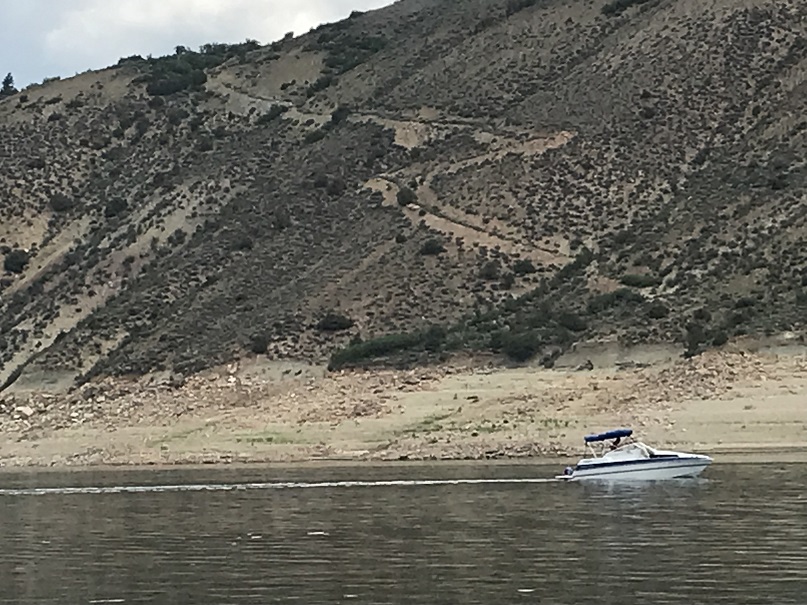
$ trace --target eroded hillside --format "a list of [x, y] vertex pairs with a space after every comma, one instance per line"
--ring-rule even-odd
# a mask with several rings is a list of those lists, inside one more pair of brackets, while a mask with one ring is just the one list
[[0, 235], [5, 273], [0, 284], [0, 383], [48, 380], [63, 386], [98, 375], [171, 371], [185, 374], [247, 354], [326, 360], [335, 348], [353, 342], [339, 364], [396, 350], [434, 352], [467, 347], [506, 352], [513, 357], [548, 356], [577, 340], [609, 337], [632, 341], [680, 341], [693, 352], [741, 333], [801, 330], [807, 303], [805, 144], [807, 121], [807, 4], [793, 0], [679, 0], [563, 2], [559, 0], [406, 1], [271, 44], [213, 45], [156, 60], [129, 57], [110, 69], [35, 86], [0, 101]]

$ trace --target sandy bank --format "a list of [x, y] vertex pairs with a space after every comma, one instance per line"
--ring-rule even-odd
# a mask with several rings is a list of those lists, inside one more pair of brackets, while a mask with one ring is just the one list
[[712, 453], [724, 460], [807, 460], [807, 357], [803, 349], [786, 353], [713, 351], [695, 359], [654, 360], [651, 365], [606, 363], [592, 369], [493, 368], [478, 361], [413, 371], [348, 372], [330, 375], [313, 366], [252, 362], [225, 367], [180, 382], [174, 379], [105, 380], [68, 395], [29, 391], [4, 395], [0, 401], [0, 464], [4, 467], [224, 463], [289, 463], [307, 461], [371, 461], [493, 459], [566, 460], [581, 453], [581, 435], [618, 426], [632, 426], [644, 440], [659, 446]]

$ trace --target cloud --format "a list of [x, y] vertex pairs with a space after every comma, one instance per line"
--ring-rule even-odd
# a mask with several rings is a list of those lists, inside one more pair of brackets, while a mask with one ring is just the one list
[[135, 54], [156, 56], [172, 52], [176, 45], [195, 47], [208, 42], [236, 42], [251, 38], [265, 44], [280, 38], [289, 31], [299, 35], [322, 23], [344, 18], [353, 10], [368, 10], [390, 4], [392, 0], [77, 0], [56, 3], [49, 0], [26, 0], [26, 2], [9, 2], [0, 7], [0, 37], [4, 42], [0, 55], [0, 71], [13, 71], [22, 85], [47, 76], [69, 76], [87, 69], [101, 68], [116, 63], [119, 58]]

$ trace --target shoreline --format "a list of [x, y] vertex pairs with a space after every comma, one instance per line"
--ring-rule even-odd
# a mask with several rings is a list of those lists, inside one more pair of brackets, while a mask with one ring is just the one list
[[807, 348], [786, 352], [729, 350], [708, 352], [696, 358], [615, 361], [596, 359], [590, 368], [497, 367], [471, 359], [435, 368], [404, 371], [385, 370], [327, 373], [315, 366], [254, 360], [219, 368], [187, 379], [180, 385], [151, 378], [107, 380], [85, 386], [70, 395], [30, 391], [0, 398], [0, 470], [150, 469], [169, 468], [364, 466], [407, 464], [570, 464], [584, 453], [583, 435], [622, 426], [633, 427], [635, 437], [659, 448], [705, 453], [723, 461], [768, 462], [807, 461]]
[[[227, 470], [235, 472], [258, 472], [262, 471], [283, 472], [336, 469], [376, 469], [457, 468], [530, 467], [542, 468], [558, 466], [558, 473], [566, 465], [574, 464], [580, 458], [523, 457], [519, 458], [469, 459], [371, 460], [346, 459], [314, 459], [285, 462], [261, 461], [248, 461], [228, 463], [190, 463], [186, 462], [138, 464], [126, 463], [112, 463], [62, 466], [34, 465], [0, 466], [0, 478], [27, 476], [31, 477], [57, 473], [73, 476], [111, 473], [130, 474], [160, 472], [200, 472], [214, 470]], [[794, 449], [777, 448], [749, 450], [701, 450], [697, 452], [713, 456], [713, 465], [784, 464], [807, 464], [807, 445]]]

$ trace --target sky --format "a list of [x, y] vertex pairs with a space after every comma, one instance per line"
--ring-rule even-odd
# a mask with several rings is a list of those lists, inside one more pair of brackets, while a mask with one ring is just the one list
[[158, 56], [171, 53], [177, 45], [195, 48], [207, 42], [236, 43], [249, 38], [267, 44], [290, 32], [300, 35], [322, 23], [337, 21], [347, 16], [354, 10], [369, 10], [391, 4], [393, 0], [0, 0], [0, 78], [11, 71], [18, 89], [53, 76], [65, 77], [115, 64], [119, 58], [136, 54]]

